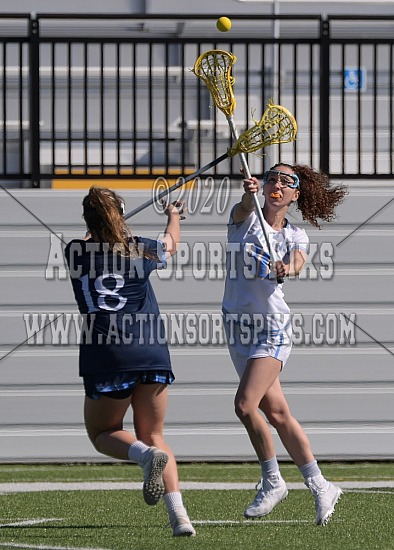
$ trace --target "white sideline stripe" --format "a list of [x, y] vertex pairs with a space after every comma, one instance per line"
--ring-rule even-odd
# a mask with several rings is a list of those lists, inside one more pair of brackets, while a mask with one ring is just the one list
[[[54, 491], [86, 491], [109, 490], [142, 490], [142, 482], [36, 482], [29, 483], [0, 483], [0, 494]], [[256, 483], [229, 483], [181, 482], [180, 486], [182, 490], [255, 490]], [[338, 485], [343, 489], [367, 489], [394, 488], [394, 481], [389, 480], [385, 481], [371, 481], [339, 482]], [[306, 486], [302, 483], [287, 483], [288, 490], [307, 490]]]
[[88, 547], [90, 548], [72, 547], [49, 546], [45, 545], [36, 545], [17, 543], [8, 542], [6, 543], [0, 543], [0, 547], [13, 548], [25, 549], [38, 550], [111, 550], [109, 549], [100, 548], [96, 548]]
[[[256, 486], [256, 483], [215, 483], [193, 482], [181, 482], [181, 488], [185, 490], [255, 490]], [[363, 489], [386, 488], [394, 488], [394, 480], [387, 480], [385, 481], [372, 481], [336, 482], [334, 483], [344, 489]], [[286, 485], [289, 490], [308, 490], [303, 482], [287, 482]]]
[[365, 493], [372, 494], [370, 493], [377, 494], [382, 494], [386, 495], [390, 494], [394, 494], [394, 491], [373, 490], [363, 489], [347, 489], [346, 492], [350, 493], [352, 492], [361, 493]]
[[44, 523], [55, 521], [63, 521], [63, 519], [61, 518], [38, 518], [40, 519], [22, 520], [16, 522], [6, 523], [0, 524], [0, 528], [5, 527], [17, 527], [34, 525]]
[[308, 523], [312, 523], [314, 520], [269, 520], [258, 518], [258, 520], [196, 520], [192, 520], [193, 525], [241, 525], [250, 524], [260, 526], [263, 524], [291, 524]]

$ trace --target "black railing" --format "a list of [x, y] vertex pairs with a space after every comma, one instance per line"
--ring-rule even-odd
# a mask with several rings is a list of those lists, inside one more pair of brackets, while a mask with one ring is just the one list
[[[0, 128], [2, 142], [0, 161], [0, 181], [36, 187], [74, 179], [116, 178], [133, 180], [191, 172], [224, 152], [232, 141], [225, 116], [213, 108], [209, 92], [190, 70], [201, 53], [210, 49], [224, 49], [236, 55], [234, 91], [238, 102], [234, 117], [241, 132], [251, 125], [253, 111], [255, 117], [261, 116], [269, 99], [286, 106], [296, 117], [299, 127], [298, 140], [293, 144], [266, 149], [263, 156], [248, 156], [252, 172], [259, 173], [276, 160], [286, 157], [286, 161], [311, 164], [338, 178], [393, 177], [393, 37], [394, 17], [358, 18], [335, 17], [303, 16], [233, 16], [233, 31], [221, 34], [214, 27], [214, 17], [187, 15], [172, 16], [42, 15], [33, 16], [8, 14], [0, 16]], [[216, 177], [239, 177], [239, 167], [236, 160], [216, 166], [213, 173]]]

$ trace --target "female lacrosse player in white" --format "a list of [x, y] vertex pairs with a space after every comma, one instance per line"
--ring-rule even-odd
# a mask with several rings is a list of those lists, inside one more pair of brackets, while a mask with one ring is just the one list
[[[174, 379], [162, 319], [149, 277], [152, 271], [162, 266], [167, 256], [175, 254], [180, 238], [180, 221], [184, 203], [172, 203], [163, 209], [168, 218], [163, 238], [159, 241], [133, 236], [123, 218], [124, 208], [123, 200], [111, 190], [93, 186], [83, 201], [83, 216], [88, 228], [88, 237], [69, 242], [65, 251], [76, 301], [84, 320], [80, 347], [79, 370], [84, 382], [85, 392], [84, 419], [89, 438], [98, 452], [118, 459], [136, 462], [142, 468], [144, 477], [143, 494], [147, 504], [156, 505], [162, 496], [167, 507], [174, 536], [194, 536], [195, 532], [184, 507], [179, 487], [176, 461], [172, 452], [163, 438], [163, 427], [167, 403], [167, 387]], [[124, 429], [124, 417], [130, 407], [132, 408], [135, 434]]]
[[261, 466], [262, 476], [259, 490], [254, 500], [245, 510], [245, 517], [252, 518], [266, 516], [280, 502], [287, 497], [288, 491], [279, 470], [272, 434], [261, 412], [276, 430], [284, 446], [302, 474], [315, 499], [317, 525], [326, 525], [343, 491], [323, 477], [312, 452], [308, 438], [297, 420], [292, 416], [282, 390], [279, 375], [289, 356], [291, 348], [291, 326], [290, 311], [277, 278], [299, 274], [306, 260], [310, 243], [305, 231], [291, 224], [286, 217], [289, 207], [295, 204], [306, 220], [318, 227], [318, 218], [329, 221], [333, 218], [335, 208], [347, 192], [343, 186], [331, 187], [326, 176], [306, 166], [279, 163], [264, 174], [263, 183], [264, 206], [263, 212], [278, 260], [271, 266], [267, 246], [254, 207], [253, 194], [260, 190], [260, 182], [254, 177], [244, 180], [244, 194], [240, 202], [233, 207], [228, 227], [227, 273], [223, 303], [223, 312], [230, 355], [240, 379], [235, 399], [235, 411], [246, 429]]

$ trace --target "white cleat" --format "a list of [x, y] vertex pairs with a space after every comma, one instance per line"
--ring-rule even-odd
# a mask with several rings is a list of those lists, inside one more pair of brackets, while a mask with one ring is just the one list
[[319, 475], [308, 479], [304, 484], [309, 488], [313, 495], [315, 500], [316, 516], [316, 524], [323, 526], [327, 524], [335, 510], [335, 506], [340, 499], [343, 491], [338, 487], [324, 479], [323, 476]]
[[164, 452], [154, 447], [150, 447], [149, 452], [148, 450], [149, 455], [146, 461], [142, 467], [144, 472], [143, 495], [145, 502], [149, 505], [156, 505], [164, 493], [164, 486], [162, 476], [163, 471], [168, 461], [168, 455]]
[[288, 495], [288, 491], [285, 482], [279, 474], [261, 480], [261, 487], [254, 500], [245, 510], [244, 515], [247, 518], [256, 518], [266, 516], [272, 511], [275, 506], [285, 499]]
[[187, 516], [175, 516], [170, 522], [171, 526], [173, 530], [173, 536], [176, 537], [182, 536], [185, 537], [189, 536], [190, 537], [196, 537], [196, 532], [190, 520]]

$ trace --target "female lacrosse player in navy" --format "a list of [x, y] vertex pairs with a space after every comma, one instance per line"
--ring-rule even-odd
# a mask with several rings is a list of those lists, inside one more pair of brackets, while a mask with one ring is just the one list
[[[162, 437], [167, 401], [167, 387], [174, 379], [162, 319], [149, 277], [152, 271], [163, 266], [167, 256], [175, 254], [180, 238], [180, 221], [184, 203], [175, 203], [165, 206], [164, 211], [168, 218], [163, 238], [155, 240], [133, 236], [123, 218], [124, 208], [123, 200], [111, 190], [93, 186], [83, 201], [83, 215], [89, 233], [84, 240], [78, 239], [69, 242], [65, 251], [76, 301], [84, 321], [80, 346], [79, 368], [85, 387], [84, 419], [89, 438], [98, 452], [122, 460], [130, 460], [141, 466], [144, 475], [143, 494], [147, 504], [156, 505], [162, 496], [167, 507], [174, 536], [194, 536], [195, 532], [184, 507], [179, 489], [177, 467], [174, 455]], [[124, 417], [131, 405], [133, 413], [135, 435], [123, 428]]]
[[244, 194], [240, 202], [233, 207], [228, 228], [228, 246], [227, 275], [223, 303], [223, 312], [230, 355], [240, 380], [235, 399], [235, 412], [245, 427], [261, 465], [262, 475], [259, 490], [254, 500], [246, 509], [244, 514], [248, 519], [268, 515], [276, 505], [287, 497], [288, 491], [279, 470], [272, 434], [260, 410], [277, 432], [284, 446], [302, 474], [315, 499], [317, 525], [326, 525], [343, 491], [324, 478], [312, 453], [309, 441], [303, 429], [291, 413], [281, 388], [279, 375], [290, 354], [292, 337], [290, 311], [284, 299], [282, 286], [276, 279], [299, 274], [306, 260], [309, 247], [308, 238], [304, 230], [291, 224], [286, 217], [289, 207], [295, 204], [306, 221], [319, 228], [318, 219], [329, 221], [333, 218], [336, 206], [343, 200], [346, 190], [343, 186], [331, 187], [326, 176], [306, 166], [279, 163], [264, 174], [263, 183], [264, 206], [263, 212], [270, 238], [277, 257], [272, 267], [267, 245], [254, 208], [253, 194], [260, 190], [260, 182], [254, 177], [244, 180]]

